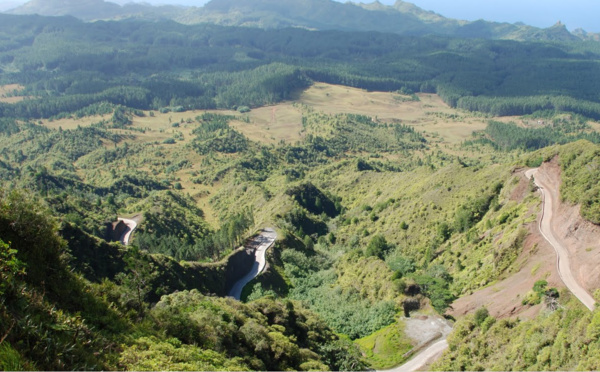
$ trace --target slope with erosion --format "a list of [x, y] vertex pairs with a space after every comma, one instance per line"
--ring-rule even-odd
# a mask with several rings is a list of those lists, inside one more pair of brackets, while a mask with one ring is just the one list
[[[545, 168], [528, 170], [527, 176], [533, 179], [539, 190], [542, 195], [543, 209], [539, 225], [539, 229], [541, 233], [550, 245], [555, 249], [557, 257], [557, 270], [563, 282], [570, 292], [582, 302], [590, 311], [594, 310], [596, 302], [588, 292], [581, 285], [581, 278], [586, 275], [580, 271], [578, 266], [572, 264], [571, 253], [574, 247], [569, 247], [563, 240], [557, 237], [554, 221], [559, 209], [557, 203], [559, 199], [559, 194], [556, 180], [550, 178]], [[566, 225], [572, 225], [567, 222]]]
[[[432, 368], [436, 370], [455, 370], [488, 369], [517, 370], [528, 368], [539, 370], [594, 370], [600, 368], [598, 333], [599, 310], [584, 303], [563, 288], [557, 303], [546, 301], [546, 305], [533, 313], [522, 313], [516, 319], [509, 314], [494, 311], [490, 312], [494, 316], [471, 314], [461, 318], [449, 339], [450, 348]], [[600, 237], [600, 230], [597, 225], [582, 217], [584, 215], [597, 221], [595, 206], [599, 200], [589, 190], [594, 188], [599, 175], [595, 166], [598, 155], [597, 146], [585, 141], [581, 141], [566, 145], [547, 148], [529, 156], [529, 159], [539, 158], [545, 161], [534, 175], [543, 188], [546, 200], [550, 198], [553, 205], [550, 218], [542, 225], [546, 235], [553, 235], [554, 244], [562, 244], [566, 249], [560, 262], [569, 263], [573, 276], [588, 292], [594, 293], [594, 300], [599, 301], [598, 278], [594, 271], [599, 265], [598, 256], [595, 251]], [[536, 226], [531, 236], [541, 248], [553, 252], [543, 264], [541, 255], [534, 249], [526, 258], [530, 265], [537, 262], [531, 271], [532, 275], [545, 266], [551, 276], [547, 282], [563, 284], [556, 272], [557, 264], [555, 253], [546, 239], [542, 239]], [[464, 298], [456, 302], [476, 303], [471, 309], [481, 306], [496, 307], [503, 300], [481, 301], [496, 292], [507, 291], [503, 288], [490, 287], [474, 293], [470, 298]], [[494, 344], [493, 352], [485, 346]], [[523, 314], [528, 320], [521, 321]], [[512, 277], [505, 281], [509, 285]], [[545, 219], [550, 211], [545, 211]], [[515, 277], [524, 273], [518, 272]], [[571, 204], [577, 201], [581, 204]]]
[[585, 290], [591, 293], [600, 288], [600, 257], [599, 253], [600, 245], [600, 222], [598, 210], [598, 180], [600, 176], [597, 165], [599, 161], [598, 146], [586, 141], [579, 141], [566, 145], [547, 148], [538, 152], [539, 156], [546, 160], [538, 171], [538, 177], [545, 186], [543, 191], [551, 196], [554, 203], [552, 207], [554, 212], [548, 226], [554, 233], [555, 238], [568, 250], [568, 255], [575, 278]]
[[[579, 148], [579, 153], [593, 149], [594, 145], [581, 142], [563, 147], [546, 150], [541, 154], [550, 161], [546, 161], [533, 176], [544, 182], [544, 191], [552, 198], [554, 213], [548, 224], [557, 240], [567, 249], [568, 258], [562, 260], [569, 262], [575, 280], [591, 294], [600, 287], [598, 269], [600, 262], [598, 245], [600, 240], [600, 227], [581, 217], [581, 204], [570, 204], [564, 200], [565, 189], [570, 188], [564, 184], [564, 170], [560, 159], [575, 148]], [[483, 306], [487, 307], [491, 314], [498, 317], [511, 317], [516, 315], [530, 317], [534, 316], [541, 310], [540, 306], [528, 307], [521, 303], [526, 294], [537, 280], [546, 279], [551, 287], [565, 288], [557, 270], [556, 252], [540, 232], [537, 224], [528, 224], [528, 236], [524, 241], [523, 250], [517, 259], [518, 265], [513, 274], [485, 288], [460, 298], [453, 304], [450, 314], [457, 316], [472, 312]], [[532, 200], [532, 185], [525, 179], [523, 170], [517, 170], [523, 190], [512, 195], [515, 201]], [[542, 208], [530, 202], [530, 208]], [[571, 185], [578, 182], [570, 180]], [[543, 214], [539, 213], [538, 222]]]
[[[486, 307], [492, 315], [500, 318], [517, 316], [524, 317], [532, 317], [538, 314], [542, 307], [541, 305], [531, 307], [522, 303], [526, 295], [531, 289], [536, 281], [544, 279], [553, 287], [564, 288], [556, 269], [556, 253], [539, 232], [534, 217], [539, 214], [540, 202], [534, 192], [533, 188], [522, 169], [517, 169], [514, 176], [518, 186], [508, 195], [507, 201], [514, 206], [526, 204], [526, 208], [522, 213], [529, 216], [526, 226], [526, 236], [523, 240], [522, 247], [517, 247], [515, 253], [516, 259], [508, 272], [492, 281], [480, 289], [469, 291], [452, 303], [449, 314], [457, 318], [469, 314], [482, 307]], [[503, 214], [496, 218], [505, 218]], [[497, 250], [495, 242], [493, 250]], [[516, 223], [523, 223], [517, 219]]]

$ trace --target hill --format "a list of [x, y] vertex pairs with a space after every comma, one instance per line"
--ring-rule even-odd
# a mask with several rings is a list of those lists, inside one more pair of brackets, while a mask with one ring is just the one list
[[[25, 87], [17, 94], [11, 91], [10, 104], [0, 103], [0, 111], [6, 117], [39, 118], [80, 110], [105, 102], [124, 105], [137, 109], [162, 109], [168, 106], [189, 109], [256, 107], [281, 101], [315, 81], [352, 86], [369, 90], [437, 93], [452, 107], [504, 116], [527, 114], [548, 110], [573, 112], [593, 118], [600, 118], [600, 107], [596, 91], [600, 75], [597, 67], [600, 51], [597, 43], [526, 42], [454, 39], [438, 36], [403, 36], [392, 34], [340, 31], [311, 31], [294, 28], [276, 30], [208, 25], [184, 25], [171, 21], [154, 22], [142, 20], [85, 23], [69, 17], [53, 17], [0, 15], [4, 27], [0, 63], [4, 84]], [[560, 34], [565, 28], [558, 24], [555, 31]], [[34, 98], [49, 96], [41, 101]]]
[[453, 37], [521, 40], [547, 40], [568, 41], [579, 40], [565, 29], [566, 33], [559, 33], [522, 25], [482, 21], [470, 22], [449, 19], [435, 13], [425, 11], [413, 4], [399, 0], [392, 6], [386, 6], [377, 2], [369, 4], [346, 2], [307, 0], [300, 1], [286, 0], [282, 1], [262, 0], [254, 0], [241, 2], [233, 0], [212, 0], [202, 8], [189, 9], [184, 16], [176, 19], [182, 23], [191, 24], [199, 22], [207, 22], [216, 24], [268, 28], [298, 27], [319, 30], [372, 31], [394, 33], [404, 35], [422, 35], [433, 34]]
[[[583, 314], [555, 271], [555, 256], [537, 231], [542, 201], [534, 183], [525, 178], [526, 169], [537, 168], [553, 182], [553, 200], [561, 199], [557, 233], [569, 243], [573, 268], [586, 290], [598, 296], [600, 253], [600, 101], [598, 97], [600, 43], [525, 42], [330, 30], [269, 29], [141, 20], [83, 22], [70, 16], [55, 17], [0, 14], [0, 237], [0, 367], [4, 370], [115, 369], [138, 370], [357, 370], [390, 368], [457, 321], [438, 369], [598, 369], [597, 312]], [[267, 271], [245, 287], [241, 302], [222, 296], [249, 265], [252, 251], [235, 247], [265, 225], [275, 227], [279, 238], [269, 253]], [[121, 246], [110, 233], [114, 220], [130, 216], [142, 217], [129, 246]], [[414, 18], [441, 19], [400, 3]], [[565, 28], [559, 24], [552, 31], [561, 36]], [[373, 11], [394, 11], [376, 4]]]
[[[4, 229], [0, 231], [6, 262], [17, 262], [2, 270], [11, 284], [3, 296], [30, 296], [43, 299], [34, 307], [0, 307], [0, 316], [19, 315], [13, 329], [0, 328], [10, 344], [0, 351], [25, 368], [90, 368], [94, 365], [110, 368], [197, 369], [366, 368], [355, 345], [364, 348], [369, 361], [384, 369], [405, 359], [394, 354], [395, 346], [406, 352], [418, 343], [405, 330], [410, 319], [444, 313], [453, 301], [524, 271], [528, 281], [546, 277], [552, 286], [557, 285], [539, 265], [535, 250], [526, 239], [539, 209], [539, 198], [514, 170], [559, 155], [567, 175], [564, 197], [586, 206], [581, 214], [596, 219], [597, 194], [578, 191], [595, 182], [579, 164], [595, 162], [597, 145], [585, 142], [523, 154], [528, 149], [511, 147], [538, 133], [537, 120], [522, 117], [517, 130], [503, 118], [491, 125], [485, 118], [450, 108], [435, 95], [368, 92], [347, 87], [318, 84], [303, 92], [295, 101], [248, 111], [129, 111], [121, 107], [104, 116], [38, 120], [34, 123], [2, 121], [0, 170], [4, 189], [28, 189], [30, 194], [2, 194]], [[265, 225], [276, 226], [281, 236], [269, 260], [270, 270], [246, 290], [247, 305], [209, 295], [222, 293], [227, 269], [218, 263], [246, 231]], [[104, 221], [136, 213], [145, 215], [130, 249], [104, 242]], [[37, 329], [25, 321], [54, 306], [63, 310], [60, 317], [44, 319], [40, 329], [72, 351], [66, 354], [42, 353]], [[593, 123], [580, 123], [578, 118], [558, 114], [546, 128], [563, 127], [562, 136], [545, 136], [556, 143], [570, 142], [593, 130]], [[36, 215], [36, 226], [46, 226], [37, 237], [57, 243], [51, 257], [35, 255], [36, 243], [24, 238], [30, 225], [18, 223], [19, 215], [30, 221]], [[73, 287], [90, 295], [82, 304], [60, 289]], [[523, 305], [516, 313], [533, 317], [544, 309], [532, 303]], [[87, 348], [108, 346], [113, 342], [122, 345], [95, 357]], [[51, 259], [60, 270], [58, 277], [38, 261]], [[532, 289], [522, 285], [510, 293], [526, 299]], [[69, 332], [79, 327], [86, 335], [72, 341]], [[112, 318], [124, 319], [100, 334]], [[36, 348], [25, 348], [18, 340], [25, 338]], [[80, 313], [89, 329], [75, 322]], [[562, 306], [568, 306], [568, 296], [561, 292]], [[100, 340], [89, 346], [87, 337]], [[208, 322], [214, 332], [201, 328]]]
[[186, 24], [208, 23], [229, 26], [253, 27], [267, 29], [297, 27], [316, 30], [369, 31], [386, 32], [404, 35], [426, 35], [431, 34], [465, 38], [555, 41], [572, 41], [591, 38], [583, 33], [571, 34], [565, 29], [558, 32], [554, 29], [541, 29], [520, 24], [499, 23], [483, 21], [469, 22], [449, 19], [435, 13], [425, 11], [413, 4], [399, 0], [392, 6], [386, 6], [377, 2], [369, 4], [347, 2], [308, 0], [297, 1], [291, 0], [276, 1], [272, 0], [213, 0], [202, 7], [151, 6], [143, 3], [130, 3], [122, 6], [103, 0], [88, 0], [84, 1], [68, 0], [32, 0], [27, 3], [10, 11], [11, 14], [36, 14], [50, 16], [70, 15], [86, 21], [104, 19], [140, 18], [149, 19], [170, 19]]
[[145, 3], [129, 3], [122, 6], [115, 3], [103, 0], [85, 0], [81, 1], [75, 0], [31, 0], [24, 4], [8, 11], [6, 13], [19, 15], [36, 14], [46, 16], [72, 16], [82, 20], [89, 21], [104, 19], [138, 18], [149, 19], [167, 19], [174, 17], [182, 11], [182, 8], [177, 6], [155, 6]]

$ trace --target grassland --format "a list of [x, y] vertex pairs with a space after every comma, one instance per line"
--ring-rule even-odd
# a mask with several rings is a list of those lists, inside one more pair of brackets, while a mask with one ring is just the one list
[[358, 340], [356, 342], [367, 356], [371, 362], [373, 368], [380, 369], [392, 368], [401, 364], [407, 358], [403, 356], [414, 347], [413, 342], [405, 336], [404, 330], [405, 326], [403, 321], [399, 319], [396, 322], [368, 336]]
[[[306, 134], [302, 124], [303, 112], [308, 109], [329, 114], [352, 113], [377, 117], [381, 123], [400, 123], [408, 125], [422, 132], [427, 139], [459, 154], [466, 154], [458, 146], [461, 142], [470, 137], [473, 131], [484, 129], [488, 119], [479, 115], [458, 111], [447, 106], [438, 96], [430, 94], [420, 94], [417, 102], [396, 93], [368, 92], [361, 89], [318, 83], [299, 94], [296, 100], [272, 106], [257, 108], [243, 114], [232, 111], [217, 111], [226, 115], [234, 115], [239, 119], [231, 121], [230, 125], [252, 141], [266, 145], [275, 145], [283, 143], [293, 144], [303, 139]], [[192, 182], [194, 171], [198, 168], [204, 157], [192, 151], [183, 150], [190, 144], [193, 137], [192, 132], [197, 125], [195, 118], [206, 111], [165, 112], [145, 112], [143, 116], [133, 116], [131, 125], [126, 129], [113, 129], [111, 130], [126, 137], [125, 142], [132, 144], [151, 145], [161, 150], [163, 158], [184, 158], [192, 164], [191, 168], [179, 170], [173, 175], [181, 184], [184, 191], [189, 193], [207, 213], [207, 218], [212, 224], [216, 223], [209, 198], [221, 188], [218, 183], [211, 185], [199, 185]], [[52, 129], [73, 129], [87, 126], [109, 119], [108, 115], [80, 118], [71, 118], [40, 121], [45, 126]], [[175, 137], [176, 143], [168, 146], [162, 142]], [[152, 169], [154, 173], [164, 173], [164, 169]], [[388, 159], [397, 159], [396, 155], [390, 155]], [[109, 148], [115, 145], [107, 142], [106, 147]]]
[[19, 102], [25, 99], [26, 97], [18, 95], [19, 91], [25, 88], [18, 84], [9, 84], [7, 85], [0, 86], [0, 102], [7, 103], [14, 103]]

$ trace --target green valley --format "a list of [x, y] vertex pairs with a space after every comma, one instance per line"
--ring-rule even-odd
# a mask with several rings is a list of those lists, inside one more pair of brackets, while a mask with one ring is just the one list
[[[344, 31], [273, 30], [133, 19], [85, 23], [70, 17], [0, 15], [0, 367], [4, 370], [355, 370], [392, 369], [447, 336], [448, 350], [428, 368], [439, 370], [598, 370], [598, 310], [588, 311], [563, 284], [553, 249], [538, 229], [543, 203], [536, 183], [525, 172], [535, 167], [557, 190], [555, 233], [568, 247], [572, 267], [582, 287], [600, 301], [600, 194], [598, 189], [600, 152], [599, 43], [578, 41], [507, 41]], [[244, 288], [241, 302], [226, 296], [234, 283], [251, 270], [254, 251], [242, 246], [247, 239], [272, 226], [279, 237], [267, 252], [267, 268]], [[138, 223], [129, 245], [119, 244], [118, 218], [135, 218]]]

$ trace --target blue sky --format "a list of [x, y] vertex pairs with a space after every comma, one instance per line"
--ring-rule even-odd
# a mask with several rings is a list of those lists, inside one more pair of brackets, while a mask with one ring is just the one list
[[[484, 19], [488, 20], [513, 23], [518, 22], [523, 22], [530, 25], [543, 28], [552, 26], [559, 20], [571, 30], [582, 28], [591, 32], [600, 32], [600, 1], [596, 0], [451, 0], [413, 0], [412, 3], [426, 10], [432, 10], [444, 16], [451, 18], [470, 20]], [[386, 4], [393, 4], [394, 0], [379, 0]]]
[[[447, 17], [468, 20], [475, 20], [482, 19], [509, 23], [521, 22], [538, 27], [550, 27], [559, 20], [571, 30], [582, 28], [591, 32], [600, 32], [600, 0], [450, 0], [412, 0], [411, 2], [424, 9], [433, 11]], [[153, 4], [164, 3], [201, 6], [208, 0], [144, 0]], [[0, 11], [8, 9], [26, 1], [27, 0], [0, 0]], [[396, 0], [379, 0], [386, 4], [393, 4]], [[120, 3], [128, 2], [133, 0], [111, 0], [115, 2]], [[372, 0], [362, 0], [368, 3]]]

